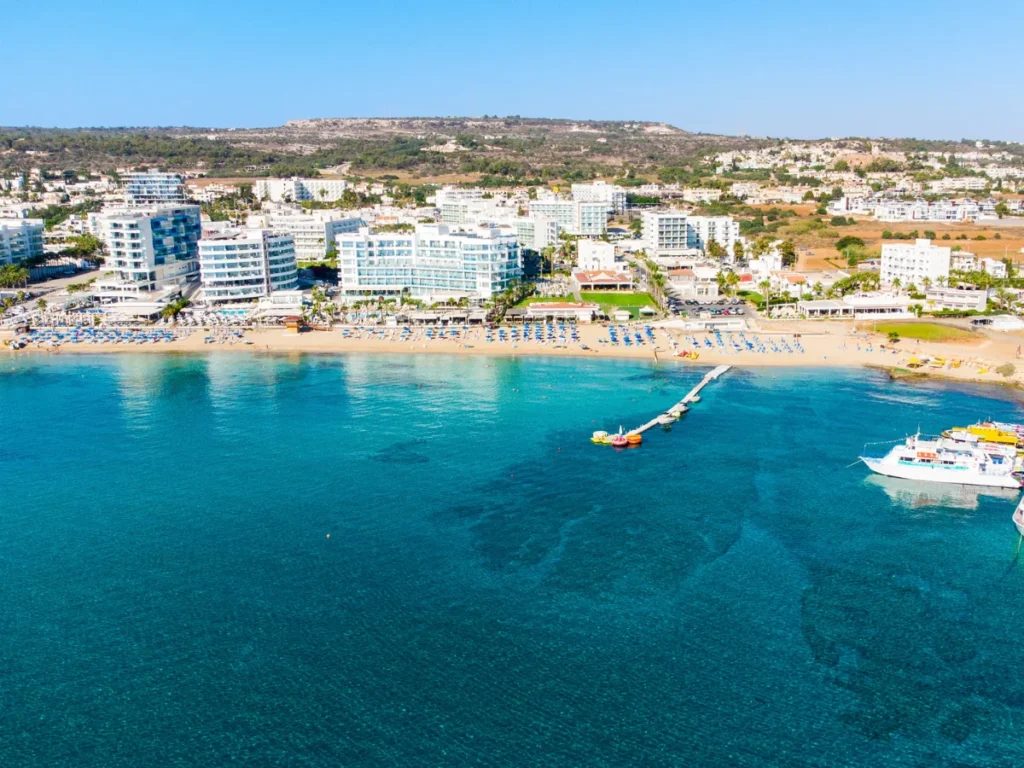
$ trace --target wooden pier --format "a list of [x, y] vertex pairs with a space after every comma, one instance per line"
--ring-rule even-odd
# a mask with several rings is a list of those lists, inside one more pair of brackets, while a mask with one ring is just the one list
[[624, 434], [628, 435], [639, 435], [662, 423], [665, 417], [676, 418], [670, 414], [686, 412], [690, 403], [698, 399], [698, 395], [705, 386], [719, 378], [730, 369], [731, 365], [719, 365], [704, 376], [701, 380], [681, 401], [650, 421]]

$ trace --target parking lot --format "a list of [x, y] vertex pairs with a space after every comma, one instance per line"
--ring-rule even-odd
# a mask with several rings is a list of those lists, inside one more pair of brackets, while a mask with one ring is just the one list
[[667, 301], [668, 310], [673, 314], [681, 317], [698, 316], [702, 313], [707, 313], [712, 316], [742, 316], [746, 314], [746, 305], [740, 298], [723, 298], [711, 300], [682, 299], [669, 296]]

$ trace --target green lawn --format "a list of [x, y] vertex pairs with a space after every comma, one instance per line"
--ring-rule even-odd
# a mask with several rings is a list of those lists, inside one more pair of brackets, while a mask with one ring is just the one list
[[630, 312], [631, 319], [637, 319], [641, 308], [650, 307], [658, 311], [658, 305], [650, 294], [638, 292], [614, 291], [591, 291], [581, 293], [582, 301], [600, 304], [603, 312], [609, 314], [617, 310], [626, 310]]
[[525, 298], [514, 306], [519, 307], [526, 307], [532, 304], [538, 303], [555, 302], [575, 302], [574, 296], [547, 297], [530, 296]]
[[901, 338], [941, 342], [963, 340], [976, 338], [977, 334], [960, 328], [934, 323], [909, 321], [911, 322], [889, 322], [872, 324], [872, 328], [878, 333], [885, 335], [895, 331]]

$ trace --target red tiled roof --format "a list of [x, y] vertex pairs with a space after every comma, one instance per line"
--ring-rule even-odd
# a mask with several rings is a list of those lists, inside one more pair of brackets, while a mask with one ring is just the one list
[[592, 283], [601, 282], [614, 282], [616, 283], [631, 282], [631, 278], [626, 274], [603, 270], [597, 271], [578, 271], [573, 274], [578, 282]]

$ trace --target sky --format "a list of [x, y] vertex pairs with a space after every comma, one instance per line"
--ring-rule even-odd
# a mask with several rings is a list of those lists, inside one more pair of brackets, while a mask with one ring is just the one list
[[8, 88], [0, 103], [0, 126], [164, 126], [263, 127], [298, 118], [514, 115], [557, 118], [661, 121], [695, 132], [802, 138], [841, 136], [998, 139], [1024, 141], [1024, 99], [1020, 98], [1024, 65], [1018, 37], [1024, 21], [1024, 2], [921, 0], [860, 0], [854, 4], [822, 0], [737, 0], [622, 3], [593, 0], [409, 2], [405, 0], [269, 2], [76, 0], [10, 1], [3, 13], [0, 64]]

